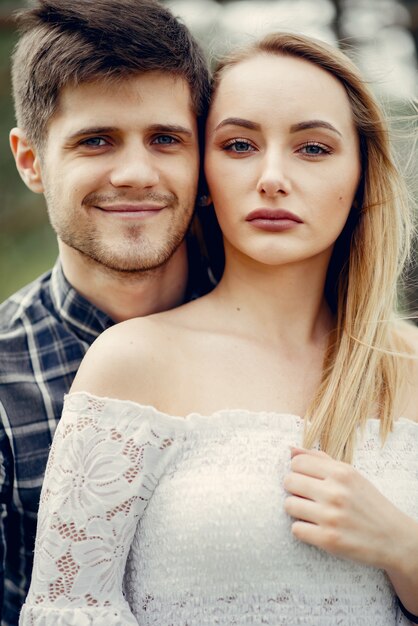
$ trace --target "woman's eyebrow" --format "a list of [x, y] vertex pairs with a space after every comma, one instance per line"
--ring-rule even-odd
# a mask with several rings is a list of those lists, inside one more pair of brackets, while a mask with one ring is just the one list
[[290, 128], [290, 132], [297, 132], [303, 130], [317, 128], [324, 128], [332, 131], [342, 137], [341, 132], [336, 129], [332, 124], [323, 120], [307, 120], [309, 121], [304, 121], [294, 124]]
[[231, 117], [223, 120], [215, 127], [215, 131], [225, 126], [237, 126], [252, 130], [260, 130], [261, 127], [260, 124], [241, 118]]
[[[319, 128], [324, 128], [332, 131], [342, 137], [341, 132], [330, 123], [323, 120], [308, 120], [293, 124], [290, 128], [290, 132], [296, 132], [308, 129]], [[259, 124], [243, 118], [230, 117], [221, 121], [214, 129], [216, 131], [221, 128], [227, 126], [237, 126], [252, 130], [260, 130], [261, 126]]]

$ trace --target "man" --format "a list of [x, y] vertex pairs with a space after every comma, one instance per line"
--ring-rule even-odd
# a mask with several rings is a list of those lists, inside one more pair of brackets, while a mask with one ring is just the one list
[[59, 259], [53, 270], [9, 298], [0, 308], [0, 509], [1, 586], [4, 590], [2, 626], [15, 625], [30, 582], [38, 500], [51, 440], [61, 412], [62, 402], [85, 352], [98, 334], [115, 322], [171, 308], [190, 297], [200, 279], [202, 292], [210, 288], [198, 266], [198, 253], [193, 260], [193, 239], [187, 233], [191, 222], [199, 177], [199, 131], [208, 93], [208, 73], [201, 51], [185, 27], [155, 0], [38, 0], [32, 8], [22, 11], [18, 18], [22, 33], [13, 58], [12, 77], [18, 127], [10, 131], [11, 146], [19, 173], [28, 188], [45, 196], [49, 217], [58, 239]]

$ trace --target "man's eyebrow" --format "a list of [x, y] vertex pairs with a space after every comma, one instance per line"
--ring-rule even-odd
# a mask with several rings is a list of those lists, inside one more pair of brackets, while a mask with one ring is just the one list
[[216, 126], [215, 131], [225, 126], [237, 126], [252, 130], [260, 130], [261, 127], [260, 124], [241, 118], [231, 117], [223, 120]]
[[342, 137], [341, 132], [336, 129], [332, 124], [323, 120], [309, 120], [293, 124], [290, 128], [290, 132], [296, 132], [309, 129], [320, 128], [324, 128], [332, 131]]
[[72, 133], [65, 138], [70, 141], [78, 138], [83, 136], [92, 135], [101, 135], [110, 133], [115, 131], [116, 129], [115, 127], [106, 126], [88, 127], [81, 128]]
[[[102, 135], [116, 132], [121, 129], [113, 126], [92, 126], [78, 129], [78, 130], [70, 134], [66, 139], [71, 141], [84, 136]], [[153, 124], [147, 127], [147, 132], [174, 133], [183, 134], [191, 137], [193, 133], [191, 129], [182, 125], [172, 124]]]
[[147, 127], [147, 131], [162, 133], [175, 133], [182, 134], [192, 137], [193, 133], [192, 129], [181, 125], [173, 124], [153, 124]]

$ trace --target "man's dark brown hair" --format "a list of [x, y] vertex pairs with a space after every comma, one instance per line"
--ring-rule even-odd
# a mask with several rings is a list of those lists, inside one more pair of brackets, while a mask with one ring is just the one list
[[199, 118], [205, 112], [209, 89], [209, 78], [206, 63], [200, 48], [186, 27], [167, 9], [155, 0], [36, 0], [31, 7], [17, 13], [17, 21], [21, 34], [13, 56], [12, 70], [13, 92], [17, 122], [34, 144], [39, 147], [45, 142], [50, 118], [58, 110], [60, 93], [64, 87], [100, 80], [107, 80], [117, 83], [119, 79], [149, 71], [163, 71], [185, 79], [190, 86], [193, 109]]

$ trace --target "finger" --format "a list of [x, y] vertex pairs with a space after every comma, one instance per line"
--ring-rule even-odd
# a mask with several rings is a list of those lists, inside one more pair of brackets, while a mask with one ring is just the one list
[[311, 500], [295, 496], [289, 496], [285, 499], [284, 508], [287, 514], [297, 519], [315, 524], [319, 524], [321, 520], [321, 507], [315, 502]]
[[301, 454], [305, 454], [322, 458], [332, 458], [324, 452], [319, 450], [313, 449], [309, 449], [301, 448], [293, 446], [290, 446], [291, 458]]
[[291, 459], [290, 467], [292, 471], [319, 479], [324, 479], [331, 475], [335, 462], [329, 457], [327, 455], [323, 456], [308, 454], [298, 454]]
[[311, 500], [320, 501], [324, 496], [323, 481], [306, 475], [291, 472], [285, 476], [283, 483], [284, 488], [292, 495], [297, 496]]
[[322, 534], [320, 528], [317, 524], [306, 521], [297, 520], [293, 523], [291, 527], [291, 531], [294, 537], [303, 542], [312, 545], [320, 547], [321, 545]]
[[336, 529], [330, 528], [324, 529], [319, 525], [304, 521], [296, 520], [291, 527], [291, 531], [294, 537], [303, 542], [320, 548], [331, 554], [342, 555], [347, 552], [347, 541], [344, 539], [344, 535]]
[[290, 446], [291, 458], [299, 454], [304, 454], [308, 453], [308, 450], [306, 449], [293, 446]]

